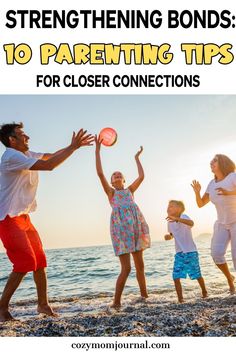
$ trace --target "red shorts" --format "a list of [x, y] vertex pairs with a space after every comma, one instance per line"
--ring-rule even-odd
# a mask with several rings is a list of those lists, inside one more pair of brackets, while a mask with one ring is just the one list
[[45, 268], [47, 265], [46, 258], [45, 254], [43, 250], [41, 241], [37, 231], [31, 223], [29, 215], [25, 214], [10, 218], [12, 217], [7, 216], [4, 220], [0, 221], [0, 238], [7, 252], [8, 258], [13, 263], [13, 272], [20, 272], [24, 273], [37, 270], [41, 268]]

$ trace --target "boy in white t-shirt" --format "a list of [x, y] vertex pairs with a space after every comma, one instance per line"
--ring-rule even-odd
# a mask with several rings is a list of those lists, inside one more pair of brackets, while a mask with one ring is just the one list
[[174, 263], [173, 274], [173, 278], [179, 302], [181, 303], [184, 301], [183, 296], [182, 288], [180, 280], [182, 278], [186, 278], [188, 274], [191, 280], [196, 279], [201, 287], [203, 298], [207, 297], [207, 291], [205, 285], [204, 280], [201, 274], [197, 249], [192, 236], [191, 227], [195, 224], [188, 216], [183, 214], [185, 207], [182, 201], [172, 200], [169, 203], [167, 210], [168, 215], [167, 219], [168, 223], [168, 232], [170, 233], [164, 236], [165, 240], [170, 240], [174, 237], [176, 251]]

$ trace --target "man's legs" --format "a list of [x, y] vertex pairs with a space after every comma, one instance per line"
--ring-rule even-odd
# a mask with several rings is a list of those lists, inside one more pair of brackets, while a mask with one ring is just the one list
[[29, 249], [30, 247], [26, 236], [25, 229], [25, 218], [26, 217], [22, 216], [11, 218], [8, 215], [5, 219], [0, 222], [0, 234], [2, 242], [6, 250], [9, 259], [13, 265], [13, 270], [10, 275], [2, 294], [0, 301], [0, 321], [5, 321], [13, 319], [9, 311], [9, 304], [12, 297], [14, 293], [19, 286], [22, 280], [28, 271], [30, 271], [29, 267], [33, 270], [35, 266], [35, 261], [34, 257], [30, 254]]
[[[14, 293], [19, 286], [26, 273], [12, 272], [10, 275], [1, 297], [0, 304], [0, 322], [8, 321], [13, 319], [13, 318], [9, 311], [9, 303]], [[49, 315], [55, 315], [50, 306], [48, 302], [47, 291], [47, 280], [45, 268], [41, 268], [33, 273], [34, 275], [34, 280], [36, 285], [38, 297], [38, 307], [37, 309], [39, 313], [43, 313]]]
[[0, 322], [8, 321], [13, 319], [9, 311], [9, 303], [14, 293], [20, 284], [26, 273], [24, 273], [12, 272], [10, 275], [1, 297], [0, 304]]
[[13, 271], [10, 276], [3, 293], [0, 302], [0, 320], [4, 321], [12, 319], [12, 317], [8, 311], [9, 301], [21, 282], [26, 273], [33, 271], [38, 294], [38, 311], [49, 315], [53, 315], [53, 312], [48, 304], [47, 295], [47, 283], [46, 274], [44, 269], [46, 266], [46, 258], [39, 235], [34, 227], [31, 223], [28, 215], [20, 215], [22, 216], [12, 218], [8, 217], [3, 221], [0, 222], [0, 233], [3, 244], [7, 251], [7, 254], [10, 260], [13, 264]]
[[33, 275], [36, 286], [38, 298], [38, 304], [37, 311], [44, 314], [49, 315], [55, 315], [49, 304], [48, 300], [47, 289], [47, 284], [46, 265], [47, 267], [46, 257], [39, 234], [31, 222], [29, 217], [29, 227], [27, 231], [27, 236], [33, 250], [36, 260], [37, 265], [37, 269], [33, 273]]
[[44, 314], [51, 315], [55, 315], [55, 314], [51, 308], [48, 301], [47, 288], [47, 279], [46, 272], [45, 268], [40, 268], [42, 269], [39, 269], [33, 273], [34, 279], [36, 286], [38, 298], [38, 304], [37, 311]]

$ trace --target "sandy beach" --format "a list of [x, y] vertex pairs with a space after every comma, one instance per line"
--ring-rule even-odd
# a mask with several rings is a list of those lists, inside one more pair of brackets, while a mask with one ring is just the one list
[[212, 295], [206, 299], [201, 299], [198, 294], [189, 293], [185, 303], [181, 304], [177, 304], [175, 298], [175, 294], [164, 294], [152, 293], [149, 298], [145, 303], [139, 301], [137, 295], [131, 295], [124, 296], [123, 307], [118, 311], [110, 310], [108, 306], [112, 302], [112, 297], [107, 294], [100, 294], [99, 296], [78, 298], [74, 297], [68, 298], [56, 298], [51, 301], [54, 308], [59, 314], [58, 318], [43, 317], [42, 315], [37, 315], [35, 311], [36, 304], [33, 300], [27, 303], [20, 301], [14, 304], [12, 313], [20, 321], [9, 322], [0, 324], [0, 335], [12, 337], [43, 337], [91, 336], [169, 336], [173, 337], [177, 336], [181, 337], [190, 336], [236, 336], [236, 295], [230, 296], [225, 291]]

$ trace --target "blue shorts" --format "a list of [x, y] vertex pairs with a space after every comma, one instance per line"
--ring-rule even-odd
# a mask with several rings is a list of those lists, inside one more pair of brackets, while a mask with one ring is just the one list
[[187, 274], [192, 280], [202, 277], [199, 262], [198, 252], [196, 251], [194, 252], [190, 252], [186, 253], [180, 252], [175, 254], [174, 266], [173, 271], [173, 279], [176, 280], [174, 279], [187, 278]]

